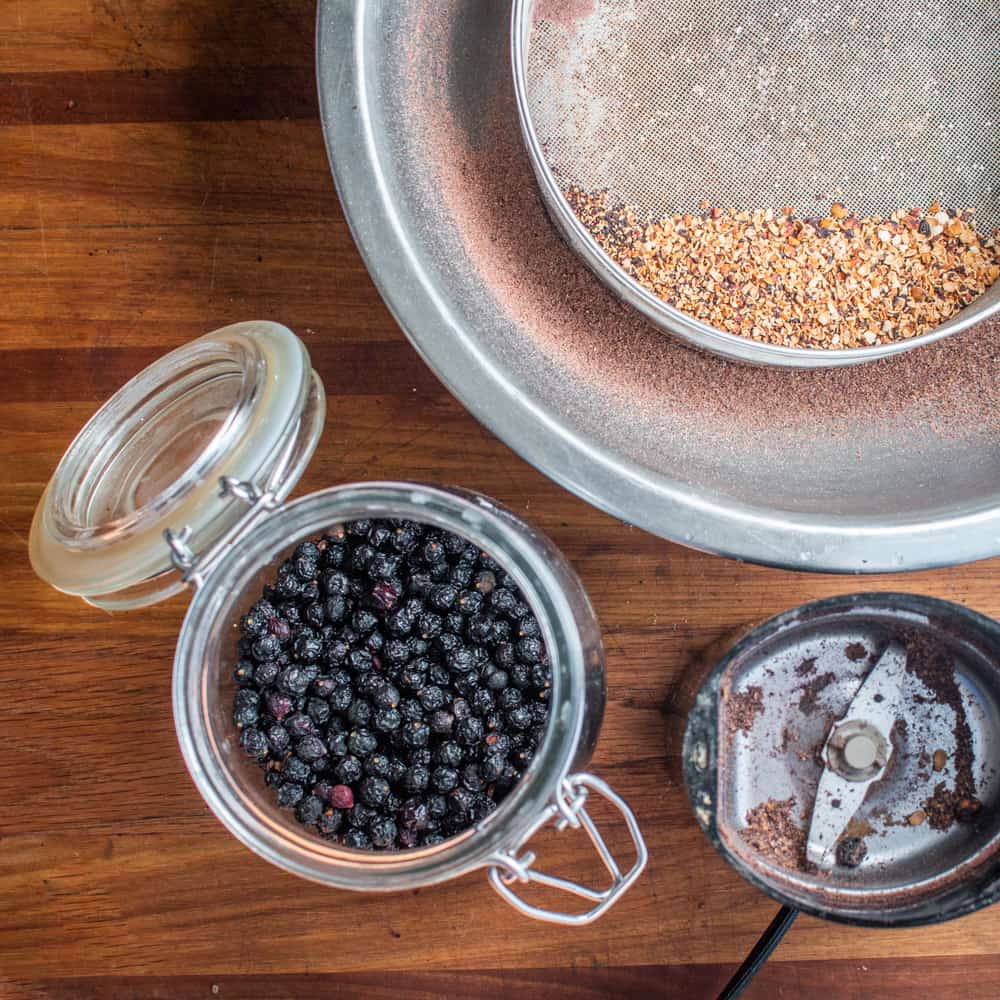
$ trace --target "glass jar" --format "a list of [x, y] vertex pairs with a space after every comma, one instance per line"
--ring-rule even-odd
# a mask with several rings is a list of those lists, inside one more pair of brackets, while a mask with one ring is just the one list
[[[603, 781], [583, 771], [596, 745], [605, 703], [604, 655], [596, 618], [579, 578], [552, 543], [504, 508], [477, 493], [413, 483], [377, 482], [336, 486], [285, 504], [284, 500], [315, 450], [325, 411], [323, 388], [299, 339], [276, 324], [254, 323], [225, 328], [172, 352], [128, 383], [95, 415], [67, 450], [40, 502], [32, 527], [31, 554], [36, 572], [53, 585], [109, 609], [148, 605], [190, 585], [195, 592], [181, 630], [174, 661], [173, 708], [178, 738], [187, 767], [210, 808], [238, 839], [269, 861], [297, 874], [341, 889], [391, 891], [427, 886], [484, 867], [494, 888], [519, 910], [538, 918], [568, 924], [589, 923], [612, 905], [640, 874], [648, 858], [634, 815]], [[532, 764], [499, 808], [475, 826], [434, 846], [384, 853], [354, 850], [323, 840], [278, 808], [257, 763], [242, 750], [231, 715], [237, 622], [297, 543], [351, 519], [408, 518], [459, 534], [490, 553], [517, 582], [538, 620], [554, 672], [549, 722]], [[524, 843], [548, 823], [587, 832], [609, 873], [609, 884], [598, 889], [538, 872]], [[623, 874], [586, 809], [592, 795], [607, 799], [622, 816], [635, 848], [635, 861]], [[530, 905], [514, 889], [531, 881], [584, 898], [588, 908], [563, 912]]]

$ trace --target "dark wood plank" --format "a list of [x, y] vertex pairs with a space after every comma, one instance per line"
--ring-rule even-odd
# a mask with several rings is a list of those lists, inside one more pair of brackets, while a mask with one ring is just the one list
[[[516, 995], [523, 1000], [545, 1000], [553, 995], [575, 1000], [596, 1000], [603, 997], [716, 996], [735, 968], [716, 964], [692, 964], [680, 966], [636, 966], [624, 968], [567, 969], [557, 968], [480, 970], [476, 972], [409, 970], [404, 974], [365, 973], [300, 975], [100, 977], [42, 980], [22, 985], [52, 1000], [117, 1000], [124, 995], [137, 1000], [201, 1000], [206, 997], [270, 1000], [282, 996], [364, 997], [373, 1000], [427, 1000], [446, 996], [455, 1000], [480, 1000], [484, 997]], [[958, 962], [935, 958], [913, 960], [904, 970], [896, 962], [881, 960], [810, 962], [771, 961], [743, 995], [746, 1000], [768, 1000], [775, 997], [837, 996], [849, 1000], [867, 1000], [876, 995], [887, 1000], [911, 1000], [915, 997], [964, 997], [970, 1000], [992, 1000], [996, 995], [995, 981], [1000, 973], [1000, 959], [994, 956], [979, 956]]]
[[313, 76], [308, 66], [269, 65], [250, 69], [243, 66], [181, 69], [133, 69], [94, 71], [17, 73], [0, 76], [0, 126], [20, 125], [101, 124], [170, 121], [175, 122], [200, 122], [315, 118], [318, 109]]
[[186, 0], [182, 3], [134, 0], [5, 0], [0, 6], [0, 73], [100, 71], [126, 69], [181, 69], [191, 67], [290, 65], [311, 66], [315, 0]]
[[[84, 351], [50, 348], [7, 350], [0, 353], [8, 372], [17, 375], [3, 388], [0, 399], [4, 403], [25, 404], [45, 395], [52, 403], [105, 399], [118, 387], [165, 352], [159, 346], [146, 349], [135, 348], [95, 347]], [[433, 395], [444, 391], [426, 366], [416, 364], [412, 348], [405, 342], [395, 339], [382, 341], [318, 343], [310, 353], [315, 369], [322, 374], [327, 393], [342, 396], [370, 395], [373, 388], [385, 392], [424, 391]], [[73, 383], [53, 384], [52, 372], [68, 365], [76, 367]]]

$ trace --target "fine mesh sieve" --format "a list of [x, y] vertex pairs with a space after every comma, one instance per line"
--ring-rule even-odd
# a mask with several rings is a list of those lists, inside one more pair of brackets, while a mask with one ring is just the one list
[[747, 211], [793, 205], [798, 215], [822, 217], [838, 201], [858, 215], [882, 215], [938, 201], [945, 207], [973, 211], [980, 234], [1000, 227], [1000, 5], [996, 0], [895, 0], [890, 4], [848, 0], [830, 4], [814, 0], [515, 0], [512, 37], [515, 84], [527, 145], [549, 211], [574, 248], [612, 289], [665, 329], [710, 350], [746, 360], [798, 366], [853, 363], [894, 353], [963, 329], [1000, 306], [1000, 287], [993, 288], [929, 333], [906, 340], [846, 351], [781, 347], [741, 338], [694, 319], [653, 295], [608, 258], [569, 207], [562, 191], [573, 184], [588, 191], [607, 191], [609, 204], [626, 203], [643, 215], [695, 212], [705, 203]]

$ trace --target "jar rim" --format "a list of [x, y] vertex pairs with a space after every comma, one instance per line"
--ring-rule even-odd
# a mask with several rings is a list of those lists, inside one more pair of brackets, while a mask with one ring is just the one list
[[[532, 531], [514, 515], [478, 494], [409, 482], [382, 481], [334, 486], [284, 505], [256, 526], [249, 540], [231, 547], [194, 595], [183, 625], [175, 656], [173, 684], [174, 717], [179, 742], [189, 772], [212, 811], [235, 837], [270, 862], [303, 877], [340, 888], [393, 891], [433, 884], [487, 865], [500, 852], [517, 848], [531, 832], [572, 765], [583, 728], [585, 677], [584, 651], [572, 609], [547, 554], [527, 536]], [[527, 771], [498, 810], [471, 829], [434, 846], [387, 853], [355, 851], [332, 844], [307, 831], [292, 833], [243, 797], [213, 738], [207, 703], [208, 673], [215, 668], [209, 649], [213, 630], [236, 621], [230, 596], [242, 582], [274, 563], [298, 541], [319, 535], [326, 526], [363, 517], [402, 517], [459, 533], [487, 551], [514, 577], [538, 620], [551, 659], [553, 686], [546, 732]], [[512, 530], [512, 522], [526, 530]]]

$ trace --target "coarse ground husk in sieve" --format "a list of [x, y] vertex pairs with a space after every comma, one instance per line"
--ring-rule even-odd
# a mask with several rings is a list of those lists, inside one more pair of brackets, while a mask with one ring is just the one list
[[878, 215], [933, 201], [975, 211], [980, 232], [1000, 226], [1000, 6], [993, 0], [899, 0], [882, 6], [853, 0], [824, 5], [817, 0], [760, 3], [680, 0], [514, 0], [512, 55], [519, 112], [528, 150], [549, 213], [571, 246], [609, 288], [663, 329], [703, 349], [751, 363], [811, 367], [852, 364], [891, 355], [963, 330], [1000, 308], [1000, 283], [935, 329], [912, 339], [847, 350], [784, 347], [746, 339], [710, 326], [665, 303], [614, 264], [574, 214], [562, 192], [572, 183], [651, 213], [696, 211], [701, 202], [749, 210], [793, 204], [801, 214], [823, 215], [836, 200], [860, 214]]

